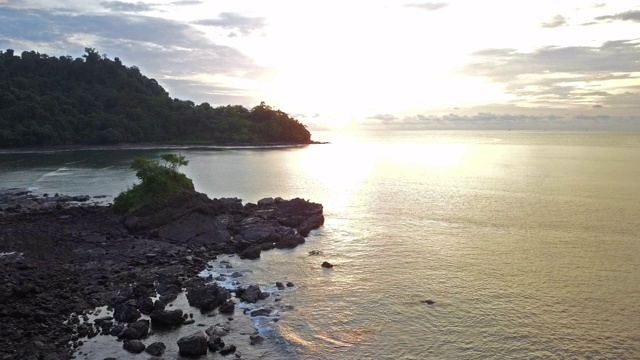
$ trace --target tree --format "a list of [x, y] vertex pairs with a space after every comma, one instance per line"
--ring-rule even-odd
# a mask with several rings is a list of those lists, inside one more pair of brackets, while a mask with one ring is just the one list
[[177, 154], [161, 154], [161, 161], [140, 157], [134, 159], [130, 167], [136, 171], [136, 177], [141, 181], [119, 195], [114, 200], [113, 206], [115, 210], [121, 212], [132, 212], [144, 206], [159, 204], [172, 195], [184, 191], [195, 191], [192, 180], [182, 173], [178, 171], [179, 167], [188, 165], [188, 162], [183, 155]]

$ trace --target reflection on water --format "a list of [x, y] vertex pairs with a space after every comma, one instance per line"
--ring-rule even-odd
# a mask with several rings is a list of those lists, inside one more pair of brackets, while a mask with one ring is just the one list
[[[266, 196], [301, 197], [323, 203], [327, 222], [296, 249], [264, 252], [246, 281], [270, 285], [274, 280], [295, 282], [296, 288], [283, 296], [283, 301], [295, 307], [274, 324], [273, 340], [289, 358], [313, 359], [422, 358], [640, 358], [640, 311], [640, 232], [638, 225], [640, 190], [640, 133], [436, 132], [353, 133], [336, 137], [325, 132], [315, 139], [334, 144], [272, 150], [238, 149], [213, 152], [205, 149], [181, 151], [191, 163], [184, 170], [198, 189], [213, 197], [236, 196], [252, 203]], [[89, 153], [28, 157], [0, 155], [0, 182], [38, 187], [49, 192], [116, 194], [134, 181], [133, 173], [126, 167], [136, 152], [113, 154]], [[325, 260], [337, 265], [329, 271], [319, 266]], [[321, 256], [308, 256], [311, 249], [323, 252]], [[432, 306], [420, 302], [426, 299], [436, 300]], [[158, 150], [143, 153], [157, 157]]]

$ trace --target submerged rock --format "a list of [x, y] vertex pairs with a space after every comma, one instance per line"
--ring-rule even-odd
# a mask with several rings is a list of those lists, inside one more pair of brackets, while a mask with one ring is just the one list
[[254, 303], [260, 300], [264, 299], [268, 297], [268, 294], [263, 293], [257, 285], [250, 285], [243, 291], [240, 297], [242, 301], [252, 303]]
[[324, 268], [331, 268], [335, 266], [330, 263], [326, 261], [324, 261], [321, 266]]

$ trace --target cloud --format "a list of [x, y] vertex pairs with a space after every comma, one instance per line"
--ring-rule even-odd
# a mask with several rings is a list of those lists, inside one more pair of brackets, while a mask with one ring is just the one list
[[[170, 92], [171, 96], [189, 99], [198, 92], [198, 101], [224, 102], [230, 98], [228, 93], [216, 92], [216, 83], [222, 83], [224, 79], [250, 77], [259, 77], [266, 69], [256, 65], [250, 58], [234, 48], [214, 43], [205, 34], [188, 24], [168, 19], [132, 14], [80, 14], [57, 12], [35, 9], [23, 9], [5, 8], [0, 14], [0, 21], [3, 25], [0, 43], [20, 51], [36, 49], [53, 56], [68, 55], [79, 56], [85, 47], [93, 47], [99, 52], [109, 54], [111, 58], [118, 57], [128, 66], [137, 65], [145, 75], [155, 78]], [[188, 90], [187, 82], [200, 85]]]
[[141, 2], [134, 3], [119, 1], [105, 1], [100, 3], [100, 5], [107, 9], [112, 11], [127, 12], [142, 12], [151, 11], [155, 8], [152, 7], [153, 4], [149, 4]]
[[237, 31], [244, 35], [248, 35], [252, 32], [265, 26], [265, 18], [254, 18], [241, 15], [237, 13], [224, 12], [219, 14], [218, 18], [197, 20], [194, 24], [206, 26], [214, 26]]
[[565, 26], [567, 25], [566, 19], [564, 16], [560, 15], [556, 15], [549, 21], [544, 23], [543, 22], [541, 26], [547, 28], [555, 28]]
[[[639, 44], [637, 40], [618, 40], [605, 42], [599, 47], [579, 46], [559, 47], [555, 46], [543, 47], [531, 52], [520, 52], [514, 49], [486, 49], [471, 54], [475, 60], [463, 67], [460, 71], [463, 75], [483, 77], [493, 82], [504, 84], [506, 92], [516, 97], [516, 102], [526, 106], [548, 106], [555, 107], [614, 102], [624, 91], [640, 95], [640, 76], [637, 71], [640, 60]], [[628, 101], [629, 107], [637, 103], [637, 99]]]
[[595, 20], [602, 21], [625, 21], [640, 22], [640, 10], [633, 10], [613, 15], [600, 16], [595, 18]]
[[437, 2], [427, 2], [425, 3], [421, 3], [407, 4], [403, 5], [407, 7], [417, 8], [429, 11], [435, 11], [443, 8], [449, 5], [447, 4], [449, 3]]
[[181, 0], [177, 1], [174, 1], [170, 3], [171, 5], [180, 6], [187, 6], [203, 4], [204, 2], [205, 1], [195, 0]]
[[379, 114], [368, 117], [361, 125], [366, 128], [380, 128], [402, 130], [531, 130], [539, 129], [562, 130], [591, 129], [595, 130], [640, 129], [640, 116], [618, 116], [582, 113], [570, 115], [544, 114], [501, 114], [490, 112], [480, 112], [470, 115], [464, 115], [452, 113], [443, 115], [428, 115], [420, 114], [411, 116], [399, 117], [389, 114]]

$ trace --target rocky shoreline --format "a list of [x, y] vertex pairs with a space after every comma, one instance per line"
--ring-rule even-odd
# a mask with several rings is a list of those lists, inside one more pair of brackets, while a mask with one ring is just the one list
[[[218, 314], [232, 319], [238, 303], [255, 302], [267, 296], [256, 286], [228, 290], [199, 277], [207, 262], [223, 254], [237, 254], [242, 258], [257, 259], [262, 251], [274, 248], [292, 248], [302, 243], [309, 232], [323, 224], [322, 206], [302, 199], [264, 199], [255, 204], [242, 204], [239, 199], [211, 199], [197, 192], [182, 193], [169, 199], [162, 206], [141, 209], [134, 214], [121, 215], [87, 197], [71, 198], [61, 196], [37, 197], [27, 191], [0, 191], [0, 359], [69, 359], [82, 351], [82, 343], [96, 336], [114, 337], [113, 346], [124, 348], [131, 353], [146, 351], [150, 355], [161, 356], [166, 346], [178, 346], [182, 355], [195, 355], [210, 352], [232, 353], [236, 350], [234, 344], [225, 344], [220, 333], [213, 325], [203, 333], [189, 314], [195, 311], [210, 316]], [[193, 337], [178, 340], [178, 344], [145, 344], [145, 340], [153, 331], [193, 325]], [[190, 305], [188, 309], [165, 308], [184, 291]], [[92, 313], [93, 309], [106, 305], [113, 311], [101, 316]], [[246, 342], [253, 344], [261, 341], [257, 334], [246, 334]]]

